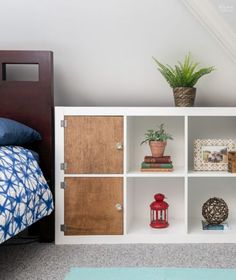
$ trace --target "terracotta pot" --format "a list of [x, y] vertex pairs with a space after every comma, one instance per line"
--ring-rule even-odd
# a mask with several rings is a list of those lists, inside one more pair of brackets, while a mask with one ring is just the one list
[[165, 149], [167, 142], [159, 141], [150, 141], [149, 143], [151, 151], [153, 157], [162, 157], [164, 154]]
[[178, 88], [174, 88], [173, 91], [175, 103], [176, 108], [177, 107], [190, 107], [194, 106], [194, 104], [196, 93], [196, 88], [184, 87], [176, 87]]

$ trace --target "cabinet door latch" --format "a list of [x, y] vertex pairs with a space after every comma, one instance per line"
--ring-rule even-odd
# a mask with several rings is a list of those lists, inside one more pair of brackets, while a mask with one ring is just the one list
[[123, 144], [119, 142], [117, 143], [116, 144], [116, 149], [119, 150], [123, 150]]

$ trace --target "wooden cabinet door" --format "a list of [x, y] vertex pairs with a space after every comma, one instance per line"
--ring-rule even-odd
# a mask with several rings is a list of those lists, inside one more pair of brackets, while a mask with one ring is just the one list
[[65, 147], [64, 154], [66, 164], [67, 162], [67, 167], [65, 171], [66, 174], [96, 174], [100, 173], [109, 174], [109, 173], [116, 174], [123, 173], [123, 151], [122, 147], [123, 143], [123, 117], [118, 116], [113, 117], [109, 116], [66, 116], [67, 126], [65, 129]]
[[92, 177], [88, 178], [82, 177], [65, 178], [66, 186], [64, 200], [64, 210], [65, 235], [118, 235], [123, 234], [123, 210], [118, 206], [123, 205], [123, 178], [97, 178]]

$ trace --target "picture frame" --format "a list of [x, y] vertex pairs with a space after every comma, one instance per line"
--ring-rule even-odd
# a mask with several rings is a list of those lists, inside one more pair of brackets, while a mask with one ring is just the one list
[[227, 171], [228, 169], [228, 152], [233, 150], [235, 146], [233, 140], [231, 139], [196, 139], [194, 142], [194, 170], [197, 171]]

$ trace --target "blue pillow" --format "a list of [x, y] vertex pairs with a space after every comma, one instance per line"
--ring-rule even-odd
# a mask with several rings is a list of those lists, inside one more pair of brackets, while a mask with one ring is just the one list
[[0, 118], [0, 145], [22, 145], [34, 142], [34, 141], [41, 140], [42, 138], [40, 134], [35, 130], [23, 124], [16, 121], [4, 118]]

